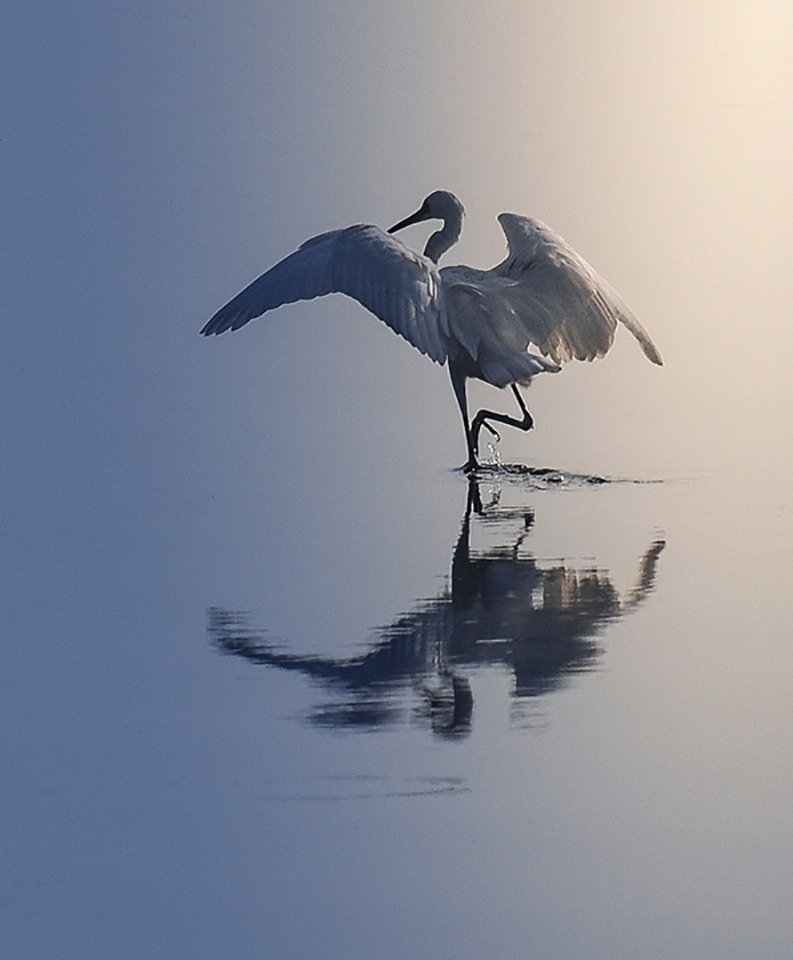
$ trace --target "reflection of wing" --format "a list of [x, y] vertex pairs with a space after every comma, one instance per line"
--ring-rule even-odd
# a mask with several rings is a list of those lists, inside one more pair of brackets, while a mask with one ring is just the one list
[[[509, 257], [491, 271], [478, 271], [464, 266], [441, 269], [447, 301], [450, 331], [483, 367], [489, 362], [495, 375], [486, 379], [499, 384], [508, 383], [520, 372], [509, 366], [532, 345], [556, 364], [572, 359], [591, 360], [604, 355], [611, 346], [618, 321], [629, 328], [649, 360], [660, 365], [661, 357], [642, 325], [612, 287], [558, 235], [539, 220], [503, 213], [499, 219], [508, 241]], [[542, 359], [534, 356], [535, 369], [526, 371], [528, 375], [541, 370]]]
[[437, 267], [430, 259], [410, 250], [397, 239], [374, 225], [356, 225], [348, 228], [323, 234], [311, 239], [252, 283], [214, 315], [200, 332], [208, 335], [238, 329], [252, 319], [281, 305], [314, 298], [335, 292], [343, 293], [355, 299], [423, 353], [440, 363], [445, 362], [448, 351], [448, 339], [442, 328], [439, 293], [440, 275]]
[[[445, 736], [465, 735], [474, 713], [471, 689], [462, 672], [470, 666], [507, 665], [515, 677], [514, 696], [522, 698], [539, 696], [563, 685], [571, 675], [592, 669], [602, 649], [597, 638], [605, 624], [624, 615], [646, 598], [653, 586], [656, 563], [664, 545], [659, 539], [651, 544], [641, 559], [636, 583], [623, 604], [607, 572], [592, 566], [581, 568], [556, 561], [544, 567], [532, 557], [517, 554], [532, 523], [533, 513], [525, 507], [513, 510], [483, 508], [474, 481], [469, 487], [469, 503], [452, 559], [451, 588], [415, 607], [376, 632], [376, 639], [361, 656], [342, 658], [299, 655], [273, 645], [260, 633], [251, 632], [243, 616], [219, 609], [210, 610], [208, 628], [213, 643], [224, 652], [240, 656], [252, 662], [302, 674], [318, 682], [333, 696], [311, 713], [312, 722], [322, 726], [372, 728], [391, 725], [404, 716], [404, 701], [417, 691], [424, 702], [418, 714], [429, 719], [434, 731]], [[491, 523], [520, 523], [519, 536], [479, 554], [470, 551], [471, 508], [477, 516]]]
[[658, 559], [666, 544], [664, 540], [659, 539], [652, 543], [645, 553], [641, 561], [636, 583], [629, 593], [627, 598], [623, 605], [625, 609], [633, 607], [644, 601], [654, 585], [657, 563]]

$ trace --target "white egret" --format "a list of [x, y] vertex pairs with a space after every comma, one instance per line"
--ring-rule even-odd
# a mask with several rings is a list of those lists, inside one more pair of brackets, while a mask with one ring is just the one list
[[[217, 312], [200, 331], [206, 336], [240, 328], [253, 318], [282, 305], [339, 291], [355, 299], [420, 351], [441, 365], [447, 363], [464, 425], [468, 457], [465, 470], [476, 470], [479, 433], [483, 425], [494, 434], [490, 420], [528, 431], [534, 422], [518, 389], [540, 372], [557, 372], [568, 359], [589, 360], [603, 356], [611, 347], [618, 321], [634, 335], [649, 361], [661, 365], [662, 359], [646, 331], [618, 294], [558, 235], [539, 220], [508, 213], [498, 216], [508, 244], [507, 259], [489, 271], [462, 266], [437, 267], [440, 257], [459, 239], [464, 212], [461, 202], [449, 191], [434, 191], [424, 201], [420, 209], [385, 232], [375, 225], [359, 224], [313, 237], [261, 276]], [[465, 380], [475, 378], [501, 388], [511, 386], [522, 414], [522, 419], [483, 409], [469, 422]], [[443, 227], [429, 237], [423, 256], [411, 250], [391, 234], [409, 225], [431, 219], [443, 220]]]

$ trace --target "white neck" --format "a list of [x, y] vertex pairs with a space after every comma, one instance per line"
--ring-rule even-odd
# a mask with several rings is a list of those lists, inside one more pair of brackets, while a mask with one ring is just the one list
[[450, 249], [458, 240], [462, 229], [462, 215], [444, 218], [444, 226], [429, 237], [424, 250], [424, 254], [435, 263], [439, 262], [440, 257]]

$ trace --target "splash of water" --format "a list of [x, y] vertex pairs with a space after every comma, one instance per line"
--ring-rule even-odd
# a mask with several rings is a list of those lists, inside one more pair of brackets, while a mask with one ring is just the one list
[[495, 438], [492, 440], [488, 441], [487, 445], [489, 456], [484, 462], [483, 465], [488, 467], [499, 468], [503, 467], [503, 461], [498, 447], [499, 439]]

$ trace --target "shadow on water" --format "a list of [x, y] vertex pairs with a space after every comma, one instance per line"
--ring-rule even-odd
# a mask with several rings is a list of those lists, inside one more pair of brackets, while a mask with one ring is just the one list
[[[446, 737], [463, 737], [471, 730], [474, 708], [473, 692], [466, 672], [478, 667], [508, 667], [514, 677], [513, 698], [535, 698], [559, 688], [572, 675], [593, 670], [602, 650], [597, 638], [605, 625], [624, 616], [644, 601], [653, 588], [657, 561], [666, 543], [654, 538], [640, 559], [633, 587], [621, 598], [607, 571], [592, 563], [582, 567], [557, 559], [543, 563], [526, 551], [525, 541], [530, 537], [536, 515], [530, 506], [501, 507], [499, 494], [483, 505], [478, 478], [469, 478], [466, 508], [452, 558], [450, 586], [435, 598], [419, 601], [413, 609], [376, 631], [367, 651], [358, 657], [338, 658], [297, 654], [267, 640], [265, 632], [252, 629], [245, 613], [215, 607], [208, 609], [208, 635], [220, 652], [246, 658], [249, 662], [301, 673], [320, 685], [327, 697], [309, 713], [309, 722], [320, 727], [372, 730], [394, 725], [411, 716], [427, 723], [436, 734]], [[479, 552], [471, 548], [471, 533], [477, 524], [496, 534], [497, 544]], [[563, 482], [592, 482], [588, 478], [566, 475]]]

